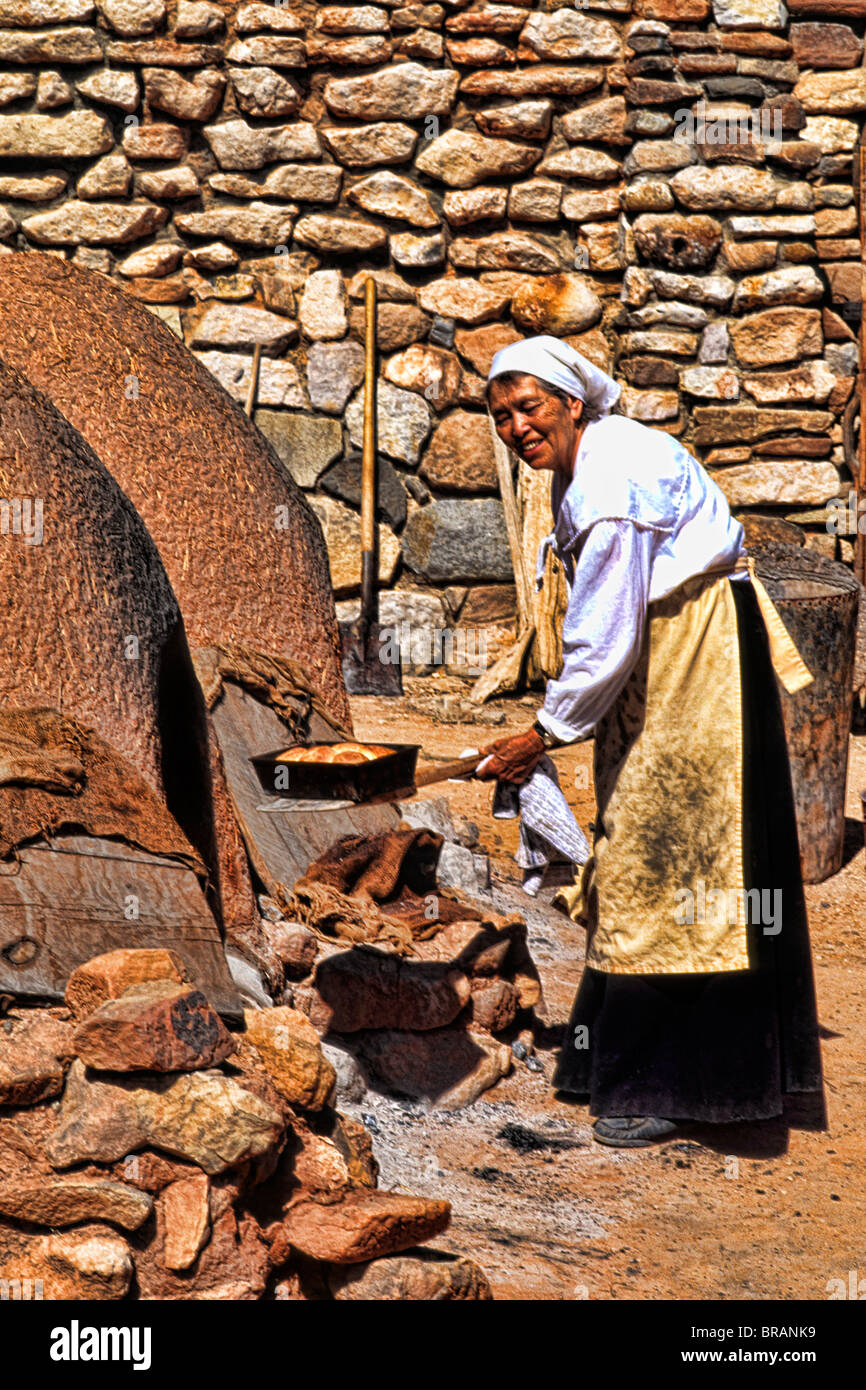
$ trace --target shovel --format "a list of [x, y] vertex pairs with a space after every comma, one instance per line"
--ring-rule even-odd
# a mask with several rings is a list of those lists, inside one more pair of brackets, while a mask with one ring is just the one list
[[365, 286], [365, 374], [363, 446], [361, 486], [361, 593], [359, 618], [353, 622], [340, 624], [343, 676], [348, 693], [358, 695], [401, 696], [403, 692], [399, 652], [394, 641], [384, 641], [378, 621], [378, 557], [376, 515], [377, 480], [376, 453], [376, 281], [370, 277]]

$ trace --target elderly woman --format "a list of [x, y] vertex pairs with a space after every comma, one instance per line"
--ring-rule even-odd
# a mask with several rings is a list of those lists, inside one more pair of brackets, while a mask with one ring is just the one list
[[822, 1090], [813, 982], [789, 768], [774, 667], [792, 693], [811, 679], [745, 557], [742, 531], [719, 488], [678, 440], [612, 412], [620, 387], [564, 342], [541, 336], [507, 347], [493, 358], [487, 400], [499, 437], [532, 468], [551, 470], [555, 528], [548, 540], [565, 565], [571, 593], [563, 628], [563, 664], [531, 729], [491, 744], [478, 775], [521, 783], [549, 748], [593, 737], [597, 805], [593, 853], [575, 890], [565, 890], [566, 907], [588, 929], [586, 964], [554, 1080], [555, 1087], [589, 1102], [598, 1142], [640, 1148], [675, 1132], [679, 1122], [717, 1123], [780, 1117], [786, 1095]]

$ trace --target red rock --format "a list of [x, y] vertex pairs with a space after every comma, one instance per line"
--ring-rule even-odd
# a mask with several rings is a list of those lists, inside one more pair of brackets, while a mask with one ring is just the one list
[[852, 341], [856, 338], [850, 326], [838, 315], [830, 309], [825, 307], [822, 311], [822, 317], [823, 331], [825, 339], [832, 342]]
[[779, 243], [775, 241], [734, 242], [730, 241], [725, 244], [724, 255], [729, 267], [733, 270], [749, 274], [769, 269], [775, 265]]
[[312, 1110], [320, 1110], [333, 1090], [335, 1079], [334, 1068], [322, 1052], [317, 1032], [308, 1019], [295, 1009], [287, 1006], [266, 1010], [246, 1010], [244, 1015], [247, 1039], [260, 1057], [265, 1071], [278, 1092], [293, 1104]]
[[521, 335], [508, 324], [490, 324], [474, 329], [458, 329], [455, 336], [455, 344], [459, 353], [466, 359], [479, 374], [486, 378], [495, 355], [501, 349], [519, 340]]
[[461, 609], [461, 623], [471, 625], [506, 621], [517, 617], [516, 589], [510, 585], [481, 585], [470, 588]]
[[777, 112], [781, 121], [783, 131], [798, 131], [805, 126], [807, 118], [803, 105], [798, 98], [791, 93], [781, 93], [764, 101], [758, 110], [762, 119], [769, 119], [771, 128], [774, 128]]
[[385, 378], [401, 388], [420, 391], [436, 410], [444, 410], [456, 404], [460, 391], [462, 372], [458, 358], [453, 353], [432, 346], [415, 344], [389, 360], [385, 365], [384, 374]]
[[565, 273], [555, 275], [533, 277], [531, 282], [520, 287], [512, 299], [512, 312], [515, 320], [522, 328], [537, 334], [549, 333], [560, 337], [580, 332], [592, 326], [601, 316], [602, 306], [599, 298], [580, 275]]
[[301, 1201], [292, 1206], [283, 1223], [283, 1236], [288, 1245], [315, 1259], [338, 1264], [354, 1264], [410, 1248], [442, 1232], [450, 1221], [450, 1203], [389, 1192], [357, 1191], [349, 1194], [339, 1204], [323, 1205], [311, 1200]]
[[838, 379], [827, 399], [827, 407], [836, 414], [841, 413], [853, 391], [855, 383], [855, 377], [843, 377]]
[[123, 137], [123, 150], [130, 158], [141, 160], [165, 160], [178, 161], [186, 156], [189, 136], [183, 128], [166, 123], [157, 124], [127, 127]]
[[577, 97], [600, 85], [604, 78], [604, 69], [580, 69], [566, 66], [541, 65], [519, 71], [499, 70], [476, 73], [460, 82], [461, 94], [473, 97], [507, 96], [513, 100], [539, 96]]
[[45, 1010], [14, 1009], [0, 1023], [0, 1105], [22, 1106], [35, 1104], [61, 1092], [67, 1068], [75, 1054], [71, 1025], [53, 1017]]
[[[385, 353], [397, 351], [425, 337], [429, 329], [430, 319], [414, 304], [381, 302], [377, 305], [376, 318], [376, 337], [378, 350]], [[350, 312], [350, 331], [352, 335], [362, 339], [364, 332], [364, 306], [354, 306]]]
[[117, 1076], [95, 1079], [78, 1060], [70, 1069], [57, 1128], [46, 1145], [48, 1161], [58, 1169], [89, 1161], [110, 1163], [144, 1147], [157, 1148], [192, 1161], [213, 1176], [269, 1153], [279, 1146], [283, 1133], [282, 1114], [229, 1077], [217, 1072], [196, 1072], [165, 1076]]
[[769, 543], [782, 543], [803, 545], [805, 540], [804, 532], [798, 527], [777, 517], [746, 513], [740, 517], [744, 530], [747, 549], [753, 549], [759, 545]]
[[[526, 923], [521, 917], [512, 917], [480, 922], [473, 920], [459, 921], [446, 925], [433, 938], [417, 943], [417, 950], [427, 959], [447, 961], [462, 969], [472, 978], [480, 976], [492, 977], [525, 965], [530, 958], [526, 938]], [[470, 601], [468, 597], [460, 615], [463, 622], [467, 621], [466, 608]], [[473, 593], [484, 593], [484, 589], [470, 590], [470, 598]], [[509, 586], [507, 590], [514, 597], [514, 590]], [[494, 586], [498, 591], [506, 586]]]
[[630, 385], [642, 388], [676, 386], [679, 381], [679, 372], [674, 364], [657, 357], [638, 356], [621, 361], [620, 370]]
[[681, 72], [685, 74], [701, 74], [724, 75], [736, 73], [737, 67], [737, 60], [733, 54], [717, 53], [690, 53], [682, 55], [679, 59], [678, 65]]
[[117, 1178], [140, 1189], [154, 1194], [158, 1193], [171, 1183], [195, 1177], [202, 1171], [192, 1164], [157, 1153], [145, 1150], [139, 1153], [132, 1154], [114, 1166], [112, 1170]]
[[473, 1025], [492, 1033], [504, 1031], [513, 1022], [519, 1007], [519, 998], [513, 985], [507, 980], [499, 979], [484, 983], [478, 988], [473, 988], [471, 1007]]
[[238, 1218], [233, 1208], [229, 1207], [214, 1219], [210, 1239], [188, 1270], [174, 1271], [165, 1267], [165, 1228], [163, 1223], [146, 1239], [134, 1242], [136, 1278], [140, 1298], [146, 1301], [188, 1299], [215, 1301], [251, 1301], [260, 1298], [265, 1289], [270, 1268], [267, 1247], [257, 1223], [249, 1216]]
[[443, 1109], [460, 1109], [471, 1103], [511, 1069], [511, 1048], [480, 1034], [469, 1033], [465, 1028], [456, 1026], [423, 1033], [383, 1030], [366, 1034], [357, 1044], [357, 1050], [364, 1067], [380, 1085], [393, 1092], [411, 1096]]
[[731, 325], [731, 336], [735, 352], [742, 365], [753, 367], [767, 366], [800, 360], [804, 356], [817, 355], [822, 349], [821, 318], [819, 310], [783, 306], [748, 315]]
[[[451, 1022], [468, 1002], [470, 991], [469, 981], [462, 971], [437, 963], [415, 962], [367, 947], [340, 952], [319, 963], [315, 978], [315, 988], [323, 1019], [327, 1015], [328, 1025], [335, 1032], [350, 1033], [364, 1029], [405, 1028], [415, 1030], [435, 1029]], [[320, 1020], [312, 1017], [317, 1027]]]
[[823, 268], [829, 281], [832, 300], [836, 304], [853, 303], [859, 305], [862, 299], [863, 268], [860, 261], [825, 264]]
[[637, 0], [635, 7], [635, 14], [647, 19], [666, 21], [671, 20], [678, 23], [699, 22], [707, 18], [710, 11], [710, 0]]
[[287, 922], [272, 923], [268, 922], [263, 925], [268, 942], [281, 961], [289, 978], [301, 979], [309, 974], [315, 962], [318, 951], [318, 941], [314, 933], [301, 923]]
[[462, 40], [454, 40], [446, 42], [446, 49], [453, 64], [457, 66], [491, 66], [516, 61], [516, 55], [504, 45], [490, 38], [474, 37]]
[[147, 1220], [153, 1205], [151, 1198], [132, 1187], [108, 1180], [77, 1177], [50, 1181], [16, 1180], [15, 1176], [0, 1187], [0, 1213], [23, 1222], [52, 1227], [65, 1227], [92, 1221], [103, 1221], [118, 1225], [128, 1230], [135, 1230]]
[[93, 1224], [69, 1232], [34, 1237], [0, 1222], [0, 1287], [22, 1288], [22, 1296], [47, 1301], [115, 1301], [125, 1297], [132, 1279], [133, 1265], [127, 1242], [107, 1226]]
[[456, 410], [440, 423], [434, 432], [423, 458], [420, 470], [421, 476], [435, 488], [463, 492], [495, 491], [497, 486], [496, 467], [488, 415]]
[[696, 425], [695, 442], [699, 446], [731, 442], [753, 441], [765, 436], [786, 431], [801, 430], [819, 435], [824, 434], [832, 427], [833, 417], [829, 412], [821, 410], [779, 409], [758, 409], [747, 407], [710, 407], [695, 407], [693, 417]]
[[859, 66], [863, 52], [863, 42], [853, 31], [849, 25], [819, 22], [794, 24], [790, 27], [790, 37], [794, 58], [801, 68], [842, 70]]
[[181, 957], [175, 951], [164, 949], [120, 949], [93, 958], [76, 969], [69, 978], [65, 994], [65, 1002], [77, 1020], [84, 1018], [107, 1000], [119, 998], [130, 986], [154, 980], [169, 980], [181, 983], [189, 981], [190, 975]]
[[832, 440], [828, 437], [801, 435], [796, 435], [783, 438], [756, 443], [750, 452], [756, 456], [801, 457], [819, 458], [828, 456], [832, 449]]
[[365, 1265], [355, 1265], [333, 1270], [327, 1278], [335, 1301], [489, 1301], [493, 1297], [488, 1280], [482, 1269], [471, 1260], [445, 1252], [423, 1248], [375, 1260]]
[[730, 32], [719, 35], [722, 49], [743, 54], [783, 59], [791, 56], [793, 50], [790, 42], [779, 35], [763, 31], [751, 31], [749, 32]]
[[187, 1269], [192, 1265], [207, 1241], [210, 1230], [209, 1195], [209, 1181], [205, 1173], [195, 1177], [171, 1183], [163, 1191], [158, 1202], [158, 1226], [161, 1222], [163, 1241], [162, 1261], [166, 1269], [180, 1271]]
[[137, 1071], [169, 1072], [198, 1070], [218, 1065], [235, 1051], [235, 1041], [200, 990], [168, 981], [150, 981], [130, 987], [121, 998], [104, 1003], [77, 1026], [74, 1037], [76, 1052], [86, 1066], [97, 1070], [122, 1072]]

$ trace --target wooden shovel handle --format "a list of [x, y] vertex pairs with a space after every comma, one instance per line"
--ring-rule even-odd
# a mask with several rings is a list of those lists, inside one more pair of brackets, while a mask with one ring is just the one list
[[365, 284], [365, 370], [361, 502], [361, 543], [362, 553], [372, 553], [375, 547], [375, 488], [376, 414], [376, 310], [377, 290], [376, 281], [370, 276]]
[[248, 417], [252, 417], [256, 402], [257, 390], [260, 369], [261, 349], [261, 344], [257, 343], [254, 348], [248, 392], [245, 407], [245, 412]]

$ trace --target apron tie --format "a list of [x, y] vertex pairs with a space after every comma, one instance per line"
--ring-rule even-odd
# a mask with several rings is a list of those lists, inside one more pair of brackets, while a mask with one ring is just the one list
[[766, 627], [772, 664], [777, 676], [788, 693], [794, 695], [811, 683], [814, 678], [803, 661], [776, 607], [756, 571], [754, 559], [750, 557], [747, 561], [747, 567], [760, 611]]
[[794, 695], [813, 682], [814, 678], [802, 659], [773, 601], [756, 572], [754, 559], [741, 554], [732, 565], [720, 566], [700, 572], [694, 579], [710, 577], [729, 577], [733, 574], [748, 573], [768, 637], [769, 652], [774, 670], [788, 694]]

